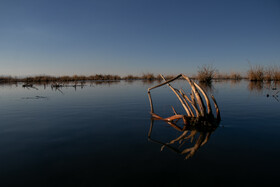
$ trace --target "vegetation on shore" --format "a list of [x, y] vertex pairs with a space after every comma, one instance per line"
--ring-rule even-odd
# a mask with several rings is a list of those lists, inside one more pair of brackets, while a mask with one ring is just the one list
[[[126, 81], [133, 80], [146, 80], [150, 81], [155, 80], [159, 80], [163, 79], [159, 75], [155, 75], [151, 73], [146, 73], [148, 74], [144, 74], [141, 76], [128, 75], [122, 77], [118, 75], [107, 75], [99, 74], [87, 76], [82, 75], [66, 76], [57, 76], [59, 77], [51, 76], [30, 76], [22, 78], [7, 76], [0, 76], [0, 83], [14, 83], [18, 82], [33, 83], [44, 83], [61, 82], [65, 82], [86, 81], [109, 81], [128, 80]], [[166, 75], [167, 79], [170, 79], [174, 77], [171, 75]]]
[[244, 77], [240, 74], [242, 73], [236, 72], [230, 72], [229, 74], [225, 73], [216, 73], [216, 76], [215, 74], [214, 79], [219, 79], [234, 80], [240, 80], [245, 78], [247, 77]]
[[279, 81], [280, 79], [280, 67], [278, 66], [267, 67], [259, 66], [251, 66], [249, 71], [248, 72], [248, 79], [251, 81]]
[[248, 70], [247, 75], [243, 76], [238, 72], [232, 72], [228, 74], [226, 73], [219, 73], [217, 69], [216, 69], [210, 65], [205, 65], [203, 66], [198, 68], [198, 70], [196, 78], [201, 82], [210, 83], [213, 79], [232, 80], [236, 80], [247, 79], [251, 81], [280, 81], [280, 67], [275, 65], [276, 66], [266, 66], [268, 67], [260, 66], [256, 66], [252, 67], [251, 65], [249, 72]]
[[216, 75], [217, 70], [213, 67], [211, 66], [213, 65], [205, 65], [201, 67], [198, 67], [197, 76], [196, 78], [201, 82], [210, 83], [214, 77], [215, 73]]
[[[236, 72], [226, 73], [219, 73], [217, 69], [216, 69], [210, 65], [205, 65], [198, 68], [197, 75], [192, 77], [192, 78], [196, 79], [201, 82], [210, 83], [213, 79], [224, 80], [236, 80], [247, 79], [251, 81], [280, 81], [280, 67], [278, 66], [262, 67], [264, 66], [251, 66], [248, 72], [247, 71], [247, 76], [242, 76], [241, 73]], [[126, 81], [133, 80], [145, 80], [149, 81], [156, 80], [162, 80], [161, 76], [150, 73], [146, 73], [141, 76], [129, 75], [122, 77], [118, 75], [100, 74], [93, 75], [87, 76], [82, 75], [64, 76], [48, 76], [44, 75], [38, 76], [30, 76], [22, 78], [15, 77], [9, 76], [0, 76], [0, 83], [14, 83], [18, 82], [33, 83], [41, 83], [64, 82], [87, 81], [107, 81], [128, 80]], [[166, 80], [171, 79], [175, 77], [174, 75], [165, 75]]]

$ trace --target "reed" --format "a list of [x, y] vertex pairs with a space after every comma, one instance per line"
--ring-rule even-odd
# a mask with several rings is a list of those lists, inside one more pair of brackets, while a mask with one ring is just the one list
[[231, 72], [230, 75], [230, 79], [235, 80], [241, 80], [242, 78], [241, 74], [237, 72]]
[[270, 80], [276, 81], [280, 81], [280, 66], [276, 66], [276, 65], [272, 67], [268, 67], [266, 70], [265, 75], [265, 79], [268, 81], [272, 81]]
[[121, 80], [121, 77], [117, 75], [111, 75], [107, 74], [105, 75], [99, 74], [95, 74], [97, 75], [92, 75], [88, 77], [85, 78], [85, 80]]
[[280, 67], [275, 65], [276, 66], [267, 66], [269, 67], [258, 66], [260, 65], [252, 67], [251, 65], [249, 72], [248, 70], [248, 79], [251, 81], [280, 81]]
[[261, 66], [257, 65], [255, 66], [251, 66], [249, 71], [248, 72], [248, 79], [251, 81], [263, 81], [264, 79], [264, 68]]
[[273, 76], [273, 80], [278, 81], [280, 81], [280, 70], [278, 67], [278, 70], [274, 72]]
[[135, 76], [130, 74], [122, 78], [124, 80], [137, 80], [142, 79], [138, 76]]
[[[160, 75], [156, 75], [152, 73], [145, 73], [141, 76], [137, 76], [130, 74], [126, 76], [122, 77], [118, 75], [102, 74], [98, 74], [87, 76], [83, 75], [63, 76], [49, 76], [47, 75], [31, 76], [20, 78], [9, 76], [0, 76], [0, 83], [13, 83], [17, 82], [34, 83], [45, 83], [58, 82], [85, 81], [89, 80], [93, 81], [97, 80], [106, 81], [129, 80], [136, 80], [153, 81], [155, 80], [162, 81], [162, 77]], [[218, 73], [218, 71], [210, 65], [205, 65], [198, 68], [197, 75], [191, 78], [198, 79], [202, 83], [211, 83], [212, 79], [221, 79], [240, 80], [245, 78], [241, 74], [237, 72], [225, 73]], [[280, 81], [280, 66], [271, 66], [267, 67], [259, 66], [251, 66], [247, 73], [248, 77], [245, 77], [252, 81]], [[168, 80], [172, 79], [177, 76], [171, 75], [164, 75], [165, 79]]]
[[229, 75], [225, 73], [221, 73], [219, 72], [218, 74], [217, 72], [213, 78], [216, 79], [230, 79], [230, 76]]
[[265, 69], [264, 76], [264, 80], [268, 81], [272, 81], [273, 80], [274, 70], [272, 67], [268, 67]]
[[17, 78], [16, 78], [9, 76], [0, 76], [0, 83], [8, 83], [17, 82]]
[[141, 79], [146, 80], [151, 80], [149, 81], [154, 80], [157, 78], [153, 75], [155, 74], [149, 73], [144, 73], [141, 78]]
[[211, 66], [213, 65], [203, 65], [202, 67], [198, 67], [197, 75], [197, 79], [201, 82], [211, 82], [214, 77], [215, 73], [217, 72], [215, 68], [213, 67]]
[[[172, 79], [176, 77], [175, 75], [166, 75], [164, 76], [166, 80], [168, 80]], [[160, 75], [158, 76], [162, 77]], [[163, 78], [159, 78], [161, 79]]]

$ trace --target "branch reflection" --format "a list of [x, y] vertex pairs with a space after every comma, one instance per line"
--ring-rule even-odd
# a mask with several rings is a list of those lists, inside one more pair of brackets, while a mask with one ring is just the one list
[[176, 121], [167, 122], [169, 125], [181, 133], [180, 134], [179, 136], [166, 142], [161, 141], [153, 138], [152, 135], [154, 125], [154, 121], [159, 119], [157, 119], [152, 117], [149, 131], [148, 136], [148, 140], [152, 142], [157, 143], [161, 145], [161, 151], [162, 151], [166, 148], [171, 150], [177, 153], [185, 156], [185, 160], [193, 156], [197, 152], [199, 148], [206, 144], [208, 142], [211, 135], [216, 129], [219, 126], [220, 120], [206, 121], [202, 119], [198, 119], [196, 118], [187, 120], [189, 121], [188, 126], [184, 123], [179, 124], [178, 121], [174, 122]]

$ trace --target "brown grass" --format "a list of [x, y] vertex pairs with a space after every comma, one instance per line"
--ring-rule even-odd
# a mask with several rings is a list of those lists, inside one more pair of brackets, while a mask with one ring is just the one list
[[249, 71], [248, 72], [248, 79], [251, 81], [263, 81], [264, 79], [264, 68], [262, 66], [258, 66], [258, 65], [256, 66], [251, 66]]
[[269, 67], [258, 66], [250, 67], [250, 70], [248, 72], [248, 79], [251, 81], [280, 81], [280, 67], [275, 65], [276, 66], [267, 66]]
[[230, 79], [234, 80], [238, 80], [242, 79], [242, 77], [240, 73], [236, 72], [231, 72], [230, 75]]
[[157, 78], [153, 75], [155, 74], [149, 73], [145, 73], [147, 74], [143, 74], [141, 78], [141, 79], [148, 80], [154, 80]]
[[[17, 82], [36, 83], [44, 83], [59, 82], [82, 81], [93, 80], [91, 81], [100, 80], [104, 81], [129, 80], [138, 80], [153, 81], [155, 80], [162, 81], [161, 75], [155, 75], [151, 73], [145, 73], [140, 76], [136, 76], [131, 74], [122, 77], [118, 75], [102, 74], [97, 74], [88, 76], [80, 75], [66, 76], [68, 75], [55, 77], [56, 76], [39, 75], [41, 76], [31, 76], [20, 78], [9, 76], [0, 76], [0, 83], [13, 83]], [[247, 78], [251, 81], [280, 81], [280, 66], [269, 66], [271, 67], [256, 66], [252, 67], [252, 65], [247, 73], [248, 77]], [[205, 65], [198, 68], [197, 76], [193, 77], [197, 79], [201, 82], [210, 83], [212, 79], [221, 79], [240, 80], [244, 78], [240, 73], [236, 72], [232, 72], [228, 74], [226, 73], [218, 73], [218, 71], [210, 65]], [[166, 80], [169, 80], [175, 77], [174, 75], [165, 75]]]
[[228, 74], [229, 73], [216, 73], [214, 77], [215, 79], [219, 79], [232, 80], [241, 80], [243, 78], [240, 73], [236, 72], [233, 72], [232, 70], [232, 72]]
[[197, 79], [201, 82], [211, 82], [214, 77], [215, 73], [217, 72], [215, 68], [213, 67], [211, 66], [213, 65], [203, 65], [202, 67], [198, 67], [197, 75]]
[[8, 83], [17, 82], [17, 78], [14, 78], [10, 76], [0, 76], [0, 83]]
[[269, 81], [280, 81], [280, 67], [275, 65], [276, 66], [268, 67], [267, 67], [264, 74], [265, 74], [264, 76], [264, 80]]
[[142, 79], [138, 76], [135, 76], [130, 74], [122, 78], [124, 80], [137, 80]]

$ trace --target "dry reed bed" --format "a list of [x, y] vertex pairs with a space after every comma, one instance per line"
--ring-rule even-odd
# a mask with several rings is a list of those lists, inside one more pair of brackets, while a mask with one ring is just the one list
[[[235, 80], [248, 79], [251, 81], [280, 81], [280, 66], [267, 66], [269, 67], [258, 66], [250, 67], [249, 71], [247, 72], [247, 76], [242, 76], [240, 72], [223, 73], [219, 73], [218, 70], [214, 68], [210, 65], [205, 65], [198, 68], [197, 74], [191, 78], [199, 80], [199, 82], [211, 83], [212, 79], [231, 80]], [[84, 81], [99, 80], [105, 81], [112, 80], [144, 80], [151, 81], [155, 80], [162, 81], [160, 74], [156, 75], [152, 73], [145, 73], [140, 76], [136, 76], [131, 74], [122, 77], [118, 75], [100, 74], [93, 75], [87, 76], [82, 75], [66, 76], [57, 76], [59, 77], [45, 75], [39, 76], [30, 76], [22, 78], [15, 77], [9, 76], [0, 76], [0, 83], [14, 83], [18, 82], [33, 83], [39, 83], [62, 82]], [[175, 77], [174, 75], [165, 75], [165, 79], [171, 79]]]
[[213, 79], [217, 79], [232, 80], [240, 80], [245, 78], [239, 73], [237, 72], [231, 72], [230, 74], [224, 73], [216, 73], [213, 78]]
[[[14, 77], [8, 76], [0, 76], [0, 83], [14, 83], [18, 82], [33, 83], [44, 83], [61, 82], [65, 82], [86, 81], [93, 81], [97, 80], [100, 81], [129, 80], [146, 80], [150, 81], [157, 80], [161, 80], [161, 78], [159, 75], [155, 75], [151, 73], [147, 73], [149, 74], [144, 74], [140, 76], [129, 75], [122, 77], [118, 75], [107, 75], [99, 74], [88, 76], [81, 75], [67, 76], [61, 76], [57, 77], [51, 76], [32, 76], [21, 78]], [[173, 76], [168, 74], [167, 78], [172, 78]]]
[[248, 72], [248, 79], [251, 81], [280, 81], [280, 67], [278, 66], [267, 67], [259, 66], [251, 66], [249, 71]]

